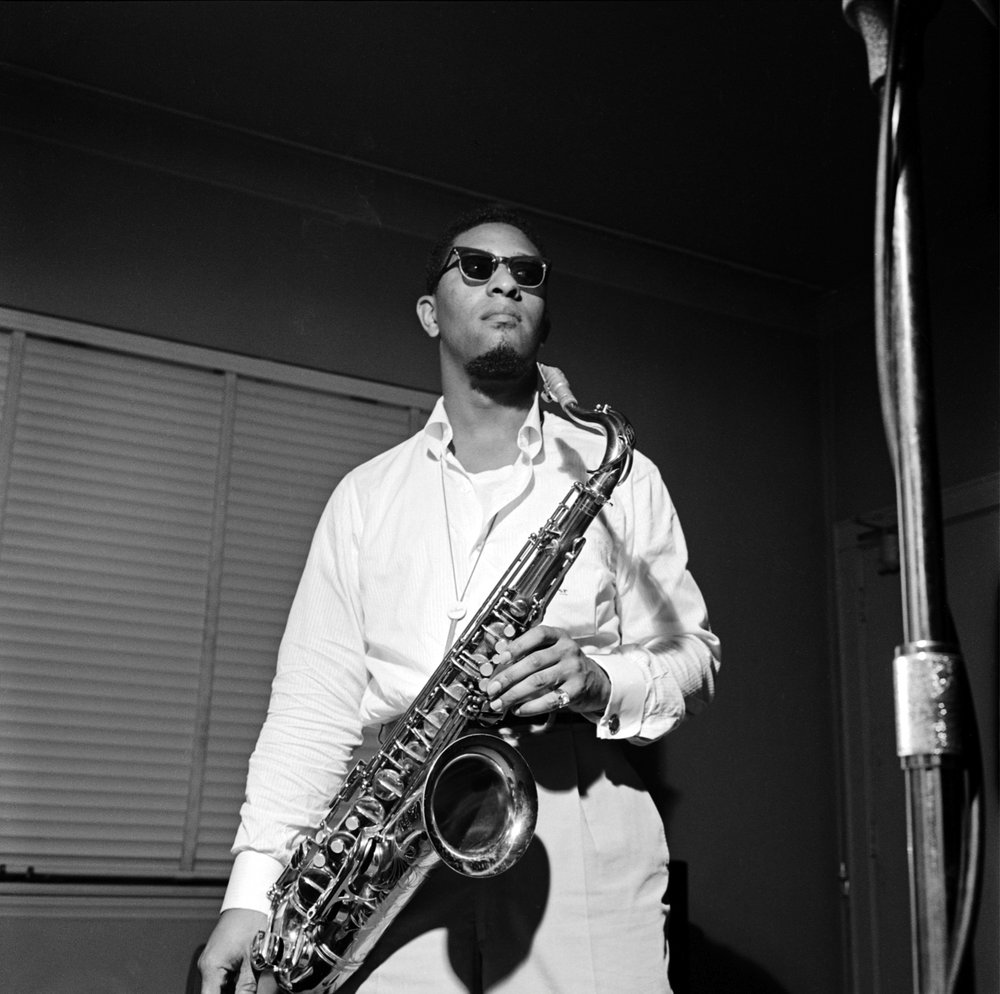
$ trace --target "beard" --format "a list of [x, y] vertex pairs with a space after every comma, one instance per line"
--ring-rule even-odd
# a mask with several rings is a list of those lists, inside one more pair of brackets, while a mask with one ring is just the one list
[[480, 381], [508, 383], [524, 379], [535, 369], [533, 360], [518, 353], [512, 346], [505, 342], [501, 342], [486, 352], [468, 361], [465, 366], [465, 371], [473, 381]]

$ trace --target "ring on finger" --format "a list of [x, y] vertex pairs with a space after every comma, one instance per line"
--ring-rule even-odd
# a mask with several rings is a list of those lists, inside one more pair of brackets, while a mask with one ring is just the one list
[[570, 704], [570, 696], [564, 689], [560, 689], [557, 694], [556, 703], [556, 709], [564, 709]]

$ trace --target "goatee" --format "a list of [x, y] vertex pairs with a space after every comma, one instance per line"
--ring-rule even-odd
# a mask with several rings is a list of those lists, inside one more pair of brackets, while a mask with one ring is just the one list
[[533, 359], [520, 355], [509, 343], [500, 343], [488, 351], [466, 362], [465, 369], [471, 380], [483, 382], [497, 381], [508, 383], [526, 378], [534, 369]]

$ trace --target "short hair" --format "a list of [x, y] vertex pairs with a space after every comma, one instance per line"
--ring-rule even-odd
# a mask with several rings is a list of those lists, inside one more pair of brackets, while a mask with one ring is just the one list
[[531, 224], [526, 217], [516, 210], [500, 203], [486, 203], [467, 210], [452, 221], [435, 244], [426, 260], [424, 293], [432, 294], [436, 287], [439, 275], [456, 237], [464, 232], [480, 225], [493, 223], [505, 224], [518, 229], [533, 243], [540, 253], [544, 255], [544, 249]]

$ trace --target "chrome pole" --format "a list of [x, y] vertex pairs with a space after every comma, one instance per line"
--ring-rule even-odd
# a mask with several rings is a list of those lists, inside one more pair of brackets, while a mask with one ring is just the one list
[[920, 51], [924, 27], [936, 5], [922, 0], [883, 0], [846, 0], [846, 19], [862, 33], [868, 53], [870, 79], [881, 106], [875, 233], [875, 325], [883, 419], [895, 476], [900, 548], [904, 643], [896, 648], [894, 663], [897, 750], [906, 783], [913, 985], [914, 994], [950, 994], [955, 988], [973, 923], [981, 869], [982, 808], [979, 793], [979, 751], [967, 679], [947, 605], [943, 533], [937, 453], [921, 201], [919, 132], [916, 94], [920, 79]]

